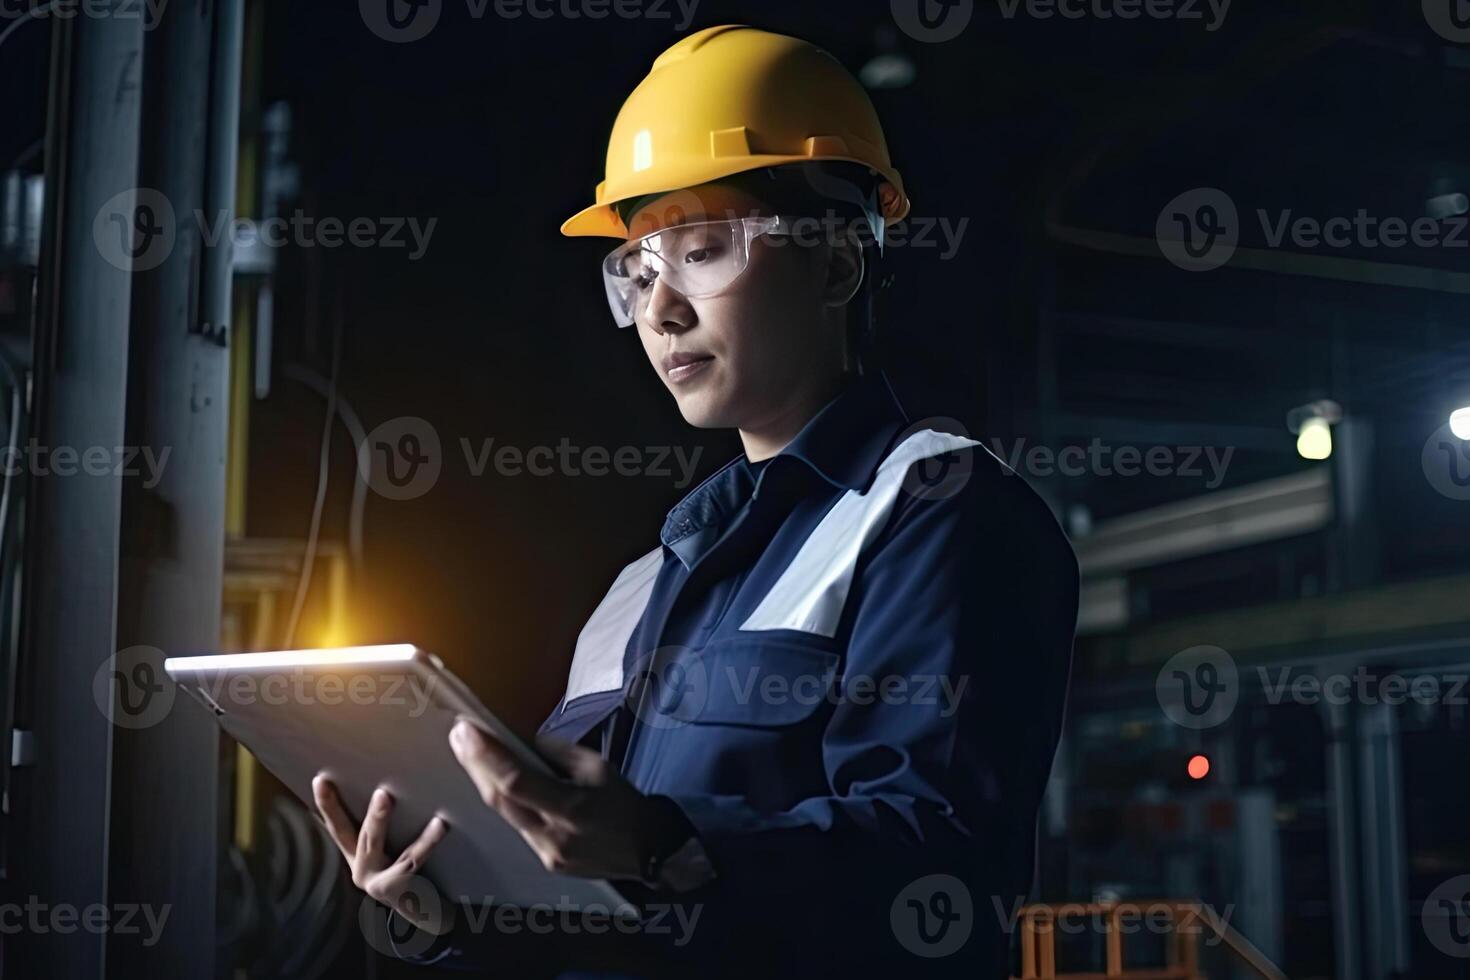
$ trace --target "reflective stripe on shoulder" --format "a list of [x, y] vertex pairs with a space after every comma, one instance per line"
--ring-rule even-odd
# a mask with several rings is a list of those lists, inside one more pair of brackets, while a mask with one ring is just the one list
[[661, 545], [628, 565], [622, 570], [579, 634], [562, 707], [580, 696], [622, 688], [623, 683], [623, 662], [627, 644], [648, 603], [656, 577], [662, 563]]
[[789, 629], [831, 637], [836, 633], [859, 557], [886, 524], [910, 467], [918, 461], [980, 444], [978, 441], [926, 428], [906, 438], [882, 461], [866, 494], [849, 491], [839, 499], [802, 545], [793, 560], [740, 628], [747, 631]]

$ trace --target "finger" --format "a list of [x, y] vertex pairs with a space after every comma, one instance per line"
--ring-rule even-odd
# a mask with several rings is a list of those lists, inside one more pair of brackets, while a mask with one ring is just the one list
[[417, 839], [406, 848], [399, 857], [393, 869], [395, 873], [411, 875], [423, 867], [428, 855], [447, 833], [448, 825], [441, 817], [435, 816], [425, 827]]
[[353, 823], [342, 804], [333, 783], [323, 775], [319, 774], [312, 781], [313, 794], [317, 807], [323, 818], [329, 835], [349, 861], [353, 860], [358, 844], [358, 835]]
[[467, 721], [459, 721], [450, 732], [451, 746], [462, 766], [488, 803], [495, 795], [503, 794], [524, 806], [547, 813], [563, 813], [576, 793], [575, 787], [524, 765], [500, 744]]
[[502, 794], [496, 794], [490, 804], [509, 823], [524, 836], [544, 833], [548, 823], [542, 813], [525, 806]]
[[608, 763], [599, 753], [581, 745], [543, 736], [537, 739], [537, 747], [547, 758], [561, 766], [575, 785], [600, 785], [606, 782]]
[[546, 825], [546, 818], [541, 812], [513, 799], [492, 779], [477, 779], [472, 772], [472, 778], [484, 804], [500, 813], [502, 817], [516, 829], [525, 833], [533, 833], [542, 830]]
[[384, 788], [378, 787], [370, 800], [364, 820], [358, 833], [357, 860], [360, 871], [371, 872], [383, 868], [387, 863], [385, 845], [388, 821], [393, 805], [392, 797]]

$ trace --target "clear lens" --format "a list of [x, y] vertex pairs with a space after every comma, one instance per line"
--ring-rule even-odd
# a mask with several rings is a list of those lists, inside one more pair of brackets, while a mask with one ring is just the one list
[[631, 326], [647, 307], [650, 298], [660, 282], [689, 299], [715, 295], [732, 283], [748, 266], [750, 241], [757, 235], [776, 230], [779, 218], [749, 218], [745, 219], [697, 222], [661, 230], [621, 246], [603, 261], [603, 275], [610, 306], [619, 326]]

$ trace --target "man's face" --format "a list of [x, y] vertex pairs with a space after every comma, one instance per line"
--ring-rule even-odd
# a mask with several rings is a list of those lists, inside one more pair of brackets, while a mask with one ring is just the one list
[[[748, 268], [716, 296], [689, 298], [657, 278], [635, 325], [651, 364], [675, 398], [685, 420], [696, 427], [756, 429], [781, 414], [815, 386], [827, 385], [842, 371], [844, 351], [841, 323], [834, 328], [826, 298], [828, 248], [816, 244], [799, 245], [788, 237], [760, 236], [751, 243]], [[661, 245], [676, 261], [704, 245], [699, 227], [679, 227], [706, 220], [773, 214], [758, 200], [729, 188], [707, 185], [661, 197], [628, 218], [631, 237], [639, 238], [653, 231], [665, 232]]]

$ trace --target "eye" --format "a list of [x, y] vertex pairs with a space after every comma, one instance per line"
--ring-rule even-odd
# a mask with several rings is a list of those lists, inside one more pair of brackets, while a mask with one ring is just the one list
[[643, 291], [650, 289], [657, 278], [657, 272], [650, 267], [646, 266], [638, 271], [632, 278], [633, 284], [638, 290]]
[[716, 246], [711, 245], [692, 249], [686, 254], [684, 260], [686, 264], [701, 264], [717, 258], [719, 250]]

